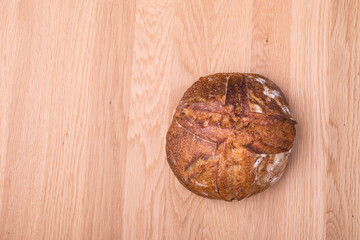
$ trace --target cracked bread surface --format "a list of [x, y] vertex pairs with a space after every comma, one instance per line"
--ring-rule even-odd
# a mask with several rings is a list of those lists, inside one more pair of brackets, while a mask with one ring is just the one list
[[279, 180], [286, 169], [296, 133], [295, 126], [296, 122], [291, 115], [287, 101], [280, 88], [267, 78], [257, 74], [229, 73], [219, 73], [200, 78], [185, 92], [178, 105], [166, 137], [166, 148], [167, 160], [172, 170], [178, 179], [186, 188], [200, 196], [228, 201], [239, 200], [251, 196], [264, 190]]

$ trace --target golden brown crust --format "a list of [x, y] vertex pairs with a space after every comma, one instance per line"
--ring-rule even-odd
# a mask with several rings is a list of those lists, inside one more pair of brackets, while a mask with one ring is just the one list
[[283, 93], [273, 82], [257, 74], [221, 73], [200, 78], [186, 91], [177, 108], [171, 125], [167, 133], [166, 150], [168, 162], [175, 175], [184, 186], [196, 194], [206, 197], [226, 200], [243, 199], [264, 190], [279, 179], [287, 166], [289, 152], [292, 147], [295, 135], [295, 122], [291, 116], [287, 102]]

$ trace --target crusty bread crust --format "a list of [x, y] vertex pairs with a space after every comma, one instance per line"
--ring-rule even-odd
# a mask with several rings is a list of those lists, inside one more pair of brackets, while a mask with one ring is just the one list
[[186, 91], [177, 108], [166, 137], [166, 150], [168, 162], [172, 170], [181, 183], [189, 190], [201, 196], [229, 201], [235, 199], [239, 200], [251, 196], [264, 190], [280, 179], [288, 163], [288, 157], [292, 148], [296, 132], [295, 127], [296, 123], [290, 114], [289, 107], [284, 95], [279, 87], [267, 78], [257, 74], [227, 73], [220, 73], [200, 78]]

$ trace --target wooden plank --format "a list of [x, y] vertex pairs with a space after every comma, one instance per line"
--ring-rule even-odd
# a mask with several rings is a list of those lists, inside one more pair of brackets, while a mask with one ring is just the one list
[[173, 41], [172, 34], [173, 26], [174, 4], [170, 1], [144, 1], [136, 1], [134, 42], [131, 83], [130, 87], [129, 102], [130, 106], [128, 120], [126, 167], [122, 189], [124, 197], [122, 219], [122, 239], [160, 239], [164, 237], [164, 229], [167, 223], [164, 218], [167, 210], [165, 206], [166, 199], [165, 190], [166, 177], [164, 173], [168, 168], [164, 154], [165, 146], [165, 137], [169, 115], [167, 111], [170, 95], [170, 87], [171, 80], [175, 81], [172, 74], [173, 58]]
[[65, 1], [2, 1], [1, 38], [1, 136], [0, 187], [0, 239], [57, 239], [120, 238], [122, 222], [122, 179], [124, 175], [127, 144], [127, 120], [129, 106], [128, 102], [131, 72], [135, 2], [99, 1], [77, 2]]
[[294, 108], [295, 116], [298, 123], [296, 148], [294, 152], [295, 157], [290, 168], [289, 175], [293, 182], [288, 206], [294, 207], [299, 210], [287, 212], [287, 219], [291, 219], [292, 223], [287, 226], [287, 235], [291, 236], [296, 239], [322, 239], [325, 233], [326, 187], [326, 174], [328, 139], [327, 131], [328, 121], [328, 97], [327, 93], [328, 71], [327, 67], [328, 39], [327, 31], [328, 9], [327, 1], [295, 1], [292, 5], [291, 44], [291, 76], [292, 82], [291, 86], [290, 102], [295, 102]]
[[360, 100], [360, 15], [359, 13], [360, 5], [359, 1], [332, 1], [330, 12], [331, 12], [329, 34], [330, 39], [329, 66], [329, 82], [328, 86], [329, 92], [329, 160], [327, 170], [327, 208], [326, 237], [329, 239], [360, 239], [360, 173]]

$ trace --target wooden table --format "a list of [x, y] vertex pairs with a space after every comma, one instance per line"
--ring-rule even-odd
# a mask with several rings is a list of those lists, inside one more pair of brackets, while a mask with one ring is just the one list
[[[0, 239], [356, 239], [360, 239], [360, 6], [359, 0], [227, 1], [190, 0], [162, 1], [138, 0], [134, 1], [96, 0], [88, 1], [2, 0], [0, 7]], [[291, 109], [297, 122], [297, 136], [289, 167], [281, 180], [269, 190], [240, 202], [226, 202], [201, 198], [187, 191], [175, 178], [166, 161], [165, 152], [165, 137], [174, 109], [183, 93], [198, 77], [217, 72], [255, 72], [265, 75], [277, 83], [284, 91], [289, 100]]]

